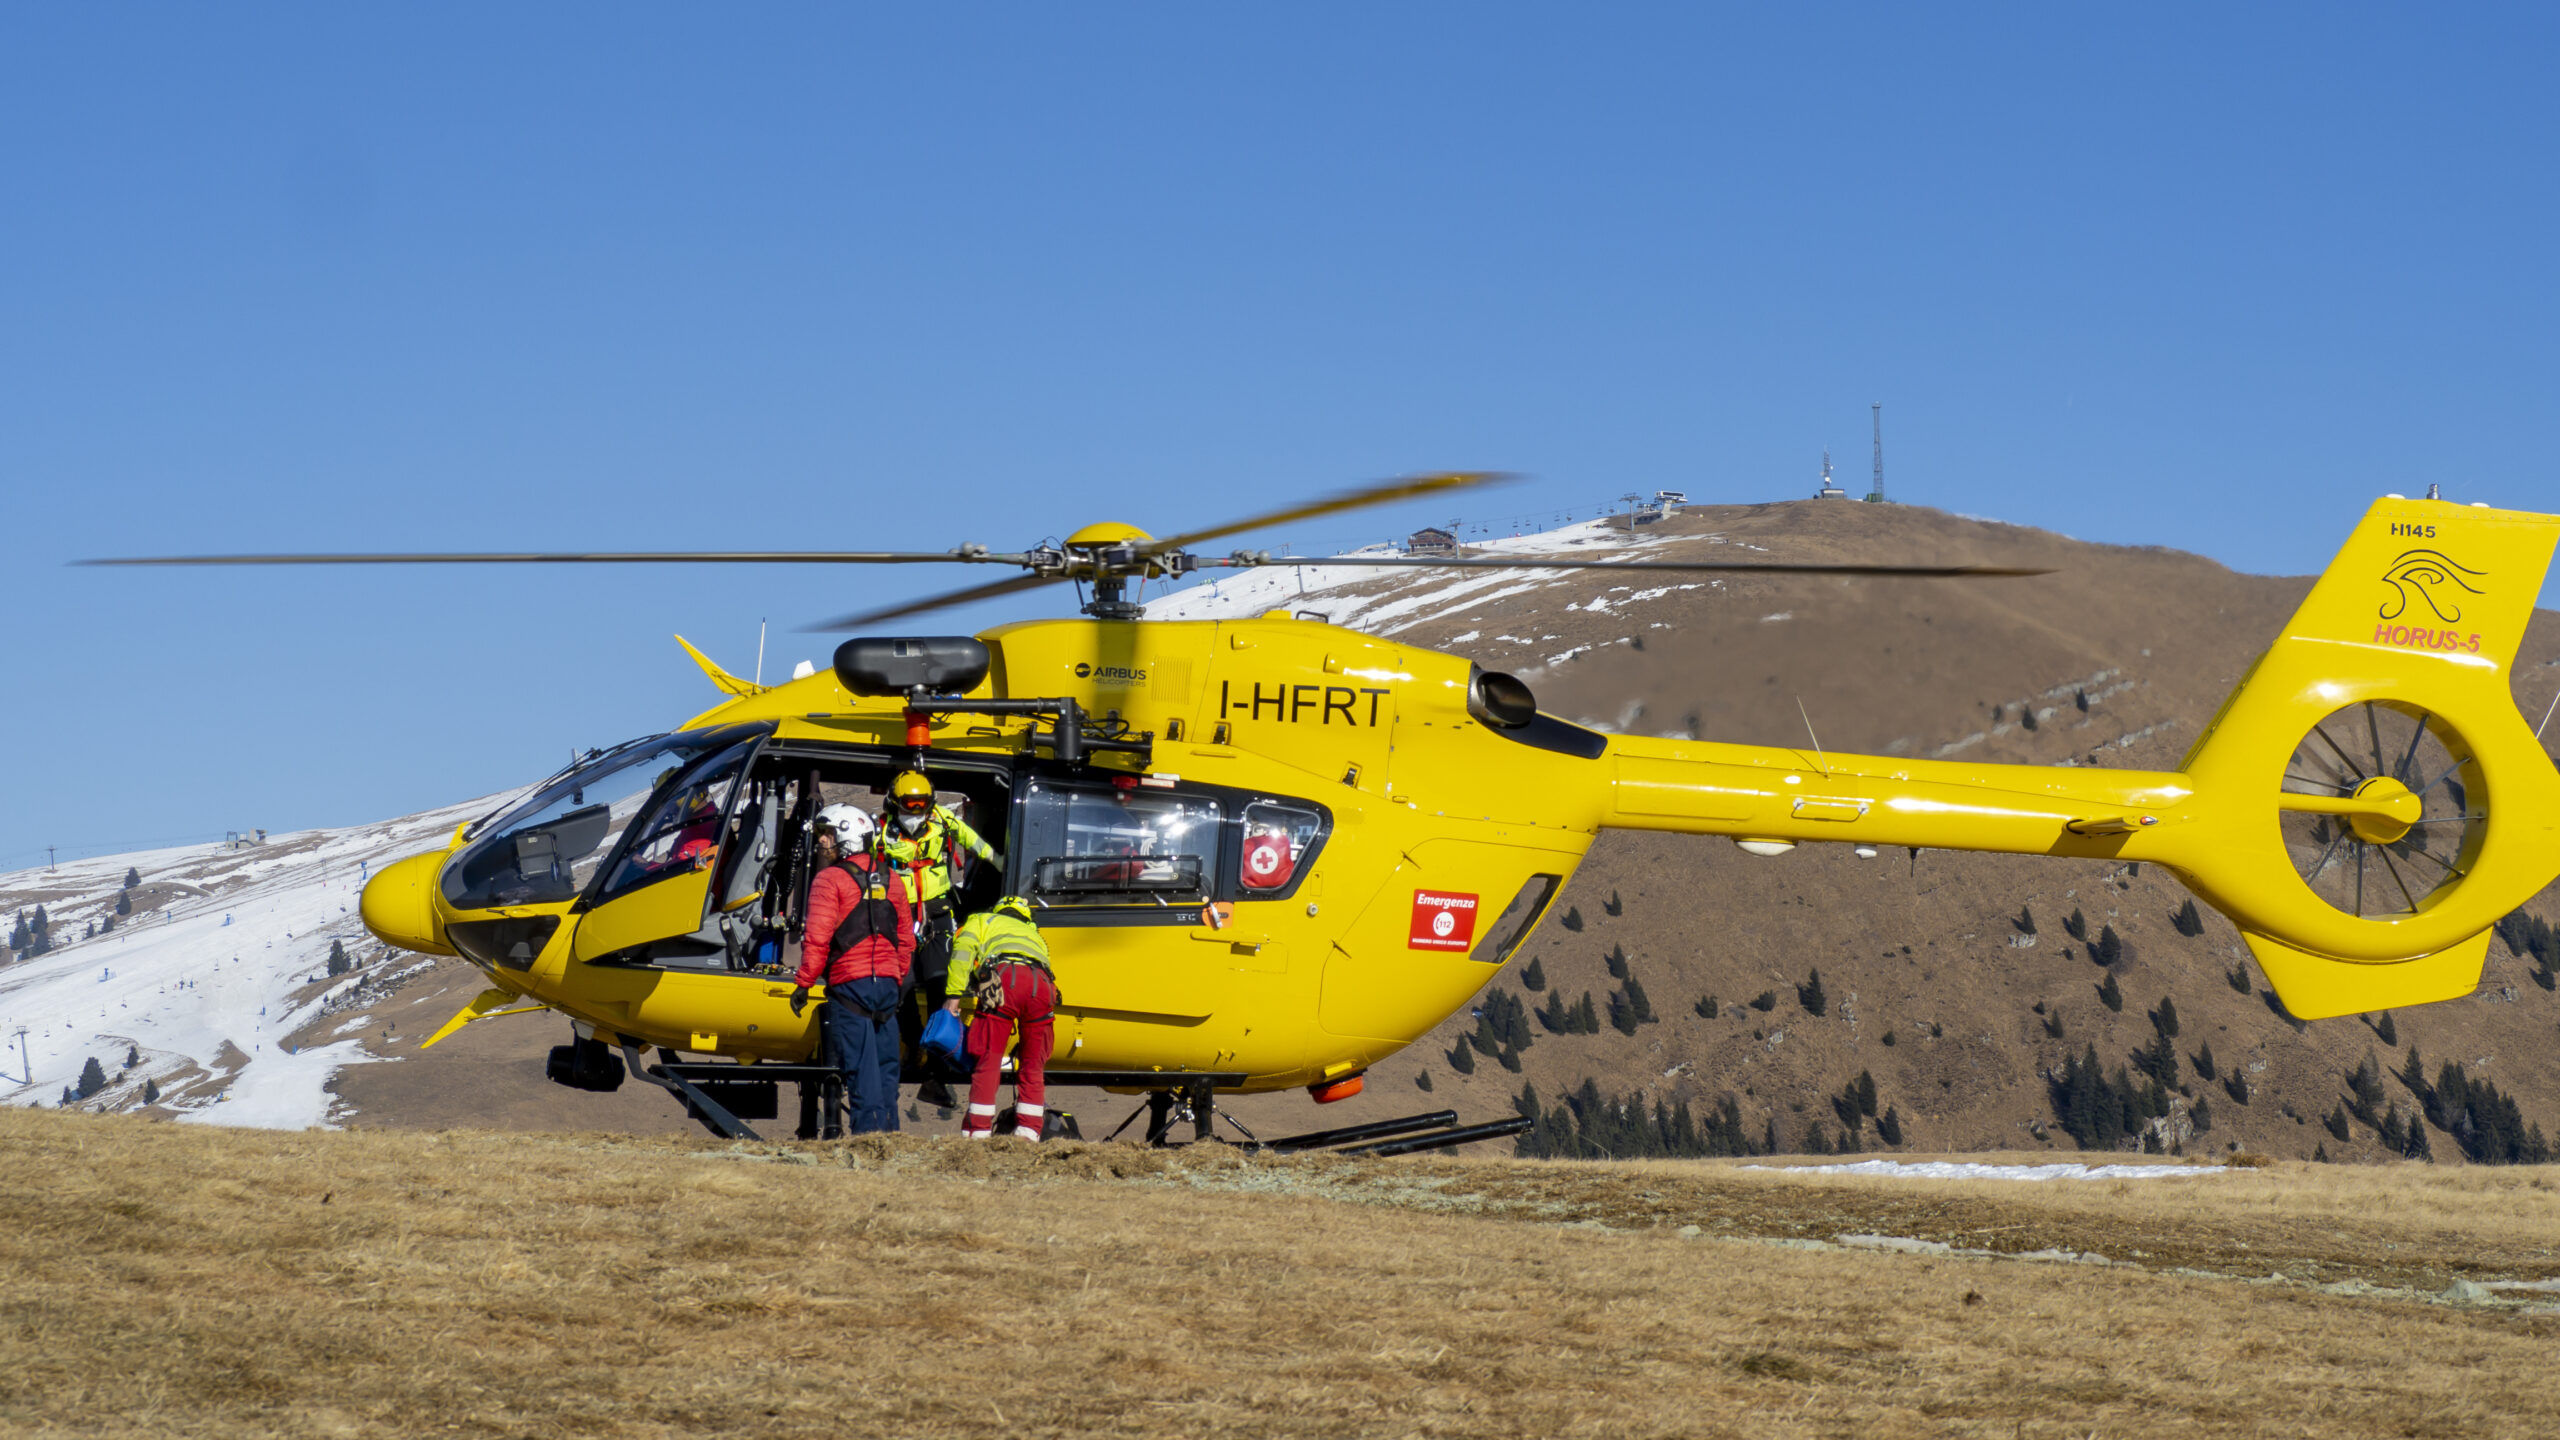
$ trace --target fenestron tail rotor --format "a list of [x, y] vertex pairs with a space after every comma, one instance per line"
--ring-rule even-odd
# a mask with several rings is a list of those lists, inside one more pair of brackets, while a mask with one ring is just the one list
[[1020, 552], [998, 552], [981, 545], [963, 545], [949, 551], [749, 551], [324, 553], [127, 557], [73, 562], [101, 566], [556, 564], [783, 564], [874, 565], [962, 564], [1014, 566], [1027, 572], [1021, 576], [843, 616], [804, 628], [808, 631], [843, 631], [1066, 582], [1092, 587], [1080, 609], [1098, 619], [1135, 620], [1143, 608], [1127, 597], [1130, 581], [1181, 576], [1201, 569], [1312, 565], [1370, 568], [1561, 570], [1619, 569], [1657, 572], [1934, 578], [1977, 578], [2037, 575], [2045, 570], [1976, 565], [1939, 566], [1545, 557], [1520, 555], [1275, 557], [1267, 551], [1240, 550], [1219, 558], [1198, 556], [1189, 547], [1223, 537], [1382, 504], [1508, 480], [1500, 471], [1450, 471], [1398, 478], [1160, 540], [1130, 525], [1104, 524], [1085, 527], [1064, 540]]
[[2488, 797], [2470, 748], [2444, 718], [2405, 701], [2370, 701], [2333, 711], [2305, 734], [2288, 761], [2277, 800], [2284, 842], [2297, 873], [2324, 903], [2357, 918], [2387, 920], [2417, 915], [2466, 878], [2488, 833]]

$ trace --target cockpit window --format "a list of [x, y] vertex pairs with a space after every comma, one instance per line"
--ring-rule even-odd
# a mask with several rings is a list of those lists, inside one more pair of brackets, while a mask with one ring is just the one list
[[1027, 788], [1021, 843], [1027, 855], [1028, 895], [1041, 906], [1196, 905], [1208, 899], [1215, 880], [1222, 831], [1220, 805], [1210, 797], [1138, 788], [1059, 783], [1043, 779]]
[[441, 888], [448, 905], [461, 910], [563, 902], [576, 899], [670, 768], [683, 769], [709, 751], [739, 742], [739, 726], [681, 732], [622, 747], [549, 784], [492, 821], [442, 870]]
[[750, 737], [680, 776], [672, 770], [660, 777], [659, 787], [674, 781], [636, 832], [598, 898], [600, 903], [662, 877], [711, 868], [719, 855], [726, 801], [758, 739]]

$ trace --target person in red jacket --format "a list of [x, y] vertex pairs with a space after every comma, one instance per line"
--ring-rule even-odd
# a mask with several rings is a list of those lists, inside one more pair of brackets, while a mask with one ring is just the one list
[[898, 1015], [915, 948], [914, 915], [903, 886], [866, 852], [872, 821], [865, 811], [837, 804], [821, 810], [817, 823], [834, 831], [839, 858], [816, 875], [808, 897], [803, 955], [790, 1005], [795, 1016], [803, 1012], [811, 986], [823, 979], [828, 988], [819, 1027], [828, 1061], [843, 1074], [853, 1134], [895, 1131], [901, 1064]]

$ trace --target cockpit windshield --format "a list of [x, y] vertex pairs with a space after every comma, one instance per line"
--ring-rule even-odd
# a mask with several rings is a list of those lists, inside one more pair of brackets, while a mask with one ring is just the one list
[[738, 742], [752, 733], [747, 727], [730, 726], [672, 734], [620, 747], [546, 786], [494, 820], [443, 869], [441, 884], [446, 903], [463, 910], [575, 900], [654, 792], [709, 751]]

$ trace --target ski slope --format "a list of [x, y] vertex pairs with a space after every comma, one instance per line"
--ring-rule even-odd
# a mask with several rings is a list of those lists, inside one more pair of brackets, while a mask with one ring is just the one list
[[[345, 1009], [358, 991], [425, 961], [385, 947], [364, 932], [358, 913], [362, 880], [390, 861], [440, 846], [456, 826], [488, 812], [507, 797], [495, 796], [375, 824], [274, 835], [261, 845], [187, 847], [107, 856], [0, 875], [0, 906], [14, 914], [45, 905], [56, 948], [0, 967], [0, 1103], [54, 1105], [94, 1056], [113, 1082], [85, 1105], [124, 1110], [141, 1104], [145, 1081], [158, 1083], [160, 1108], [200, 1123], [295, 1129], [331, 1123], [329, 1081], [342, 1067], [375, 1060], [353, 1036], [327, 1035], [318, 1043], [296, 1043], [295, 1033], [323, 1015]], [[110, 932], [82, 939], [82, 927], [110, 916], [128, 866], [140, 873], [139, 894], [152, 899]], [[332, 940], [342, 941], [359, 968], [332, 981], [325, 967]], [[140, 1062], [118, 1077], [130, 1047]]]

